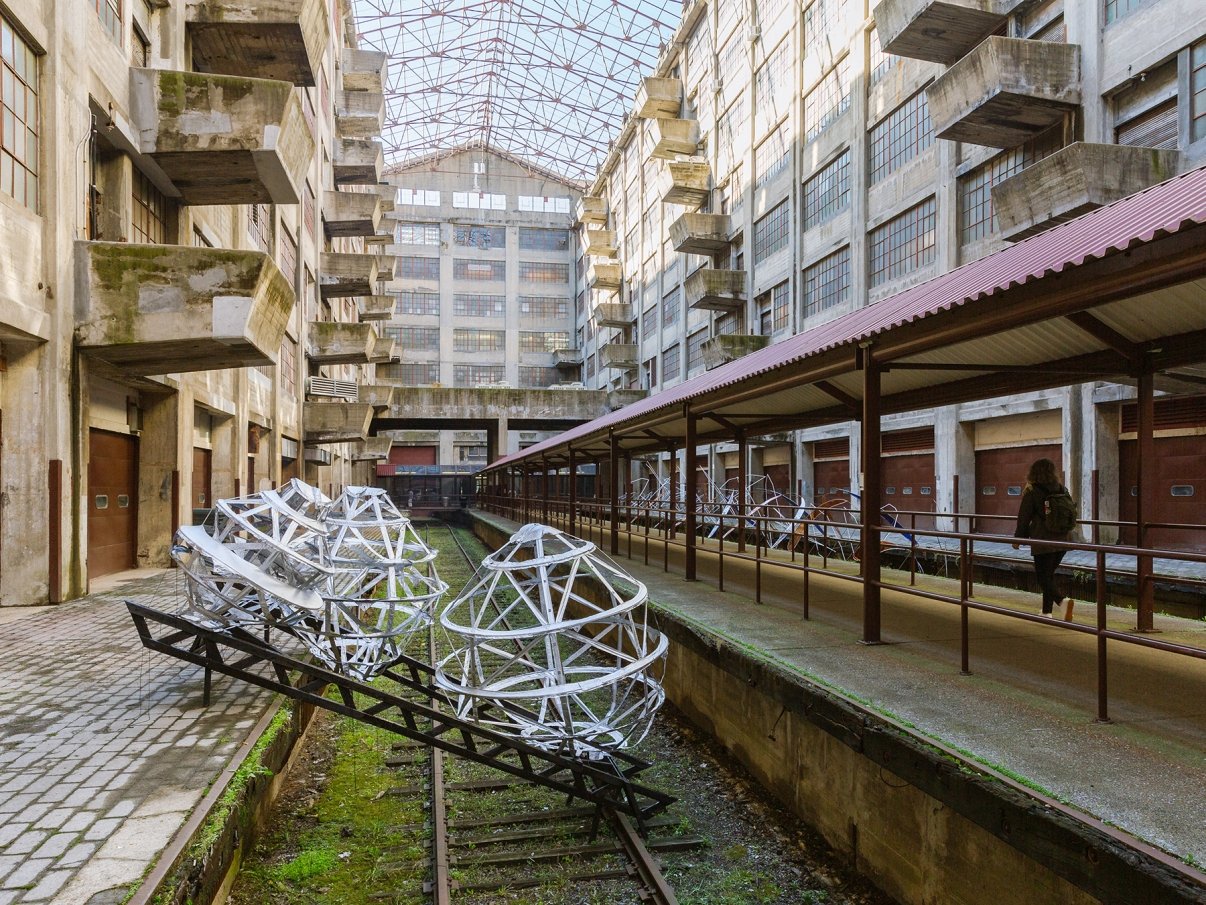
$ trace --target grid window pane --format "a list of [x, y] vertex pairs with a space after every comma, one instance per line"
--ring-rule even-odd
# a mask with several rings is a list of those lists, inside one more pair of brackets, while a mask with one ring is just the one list
[[519, 347], [521, 352], [550, 353], [558, 349], [568, 348], [570, 344], [569, 332], [565, 331], [521, 331], [519, 335]]
[[387, 379], [400, 381], [405, 386], [426, 386], [439, 382], [439, 362], [427, 362], [425, 363], [394, 363], [384, 367], [378, 366], [377, 375]]
[[850, 192], [849, 173], [851, 153], [849, 148], [804, 183], [804, 197], [803, 228], [808, 229], [822, 222], [848, 206], [850, 202]]
[[454, 314], [472, 317], [501, 317], [505, 315], [506, 303], [506, 295], [487, 295], [471, 293], [456, 293], [454, 297]]
[[33, 51], [0, 12], [0, 132], [0, 190], [33, 211], [38, 210], [38, 135], [39, 129], [37, 97], [38, 85], [37, 60]]
[[454, 351], [461, 352], [505, 351], [505, 330], [485, 330], [466, 328], [456, 328], [454, 332]]
[[804, 39], [806, 48], [819, 48], [827, 41], [833, 38], [841, 38], [842, 34], [834, 35], [834, 31], [839, 32], [849, 24], [849, 0], [815, 0], [804, 12]]
[[869, 34], [870, 85], [874, 85], [882, 79], [896, 64], [899, 58], [887, 53], [883, 50], [877, 28], [873, 28]]
[[656, 307], [649, 307], [643, 312], [641, 320], [641, 338], [646, 339], [650, 337], [656, 332], [658, 321]]
[[935, 200], [931, 198], [876, 228], [870, 234], [870, 274], [872, 287], [906, 275], [932, 262], [935, 254], [936, 236]]
[[406, 245], [439, 246], [441, 241], [439, 224], [412, 222], [399, 222], [396, 232], [396, 240], [398, 244]]
[[570, 317], [570, 302], [569, 298], [555, 297], [519, 296], [519, 312], [521, 317], [536, 319], [563, 319]]
[[773, 331], [787, 329], [790, 323], [790, 313], [791, 309], [790, 300], [789, 283], [785, 281], [772, 288]]
[[[148, 244], [164, 244], [166, 240], [166, 219], [167, 199], [142, 172], [134, 169], [132, 191], [132, 238], [134, 242]], [[267, 239], [263, 239], [267, 246], [261, 245], [262, 250], [268, 251], [272, 248]], [[253, 211], [261, 207], [271, 210], [268, 206], [252, 205]], [[253, 236], [258, 237], [259, 233], [253, 226]]]
[[456, 364], [454, 368], [454, 385], [461, 387], [471, 387], [483, 384], [495, 384], [505, 381], [505, 365], [488, 365]]
[[786, 199], [777, 205], [755, 223], [753, 231], [754, 262], [758, 263], [779, 250], [787, 246], [788, 240], [790, 217], [789, 201]]
[[506, 261], [484, 261], [456, 258], [454, 262], [454, 278], [459, 280], [474, 281], [505, 281]]
[[559, 376], [556, 367], [540, 367], [520, 366], [518, 370], [519, 386], [523, 388], [546, 388], [558, 382]]
[[802, 310], [805, 318], [848, 301], [850, 290], [850, 247], [846, 247], [822, 259], [804, 270], [802, 278]]
[[396, 338], [404, 350], [415, 351], [439, 351], [440, 345], [440, 329], [436, 327], [401, 326], [383, 331], [388, 336], [396, 329]]
[[1004, 151], [962, 177], [958, 180], [958, 211], [961, 243], [965, 244], [983, 238], [996, 230], [991, 190], [997, 184], [1056, 151], [1062, 146], [1062, 127], [1058, 126], [1018, 148]]
[[521, 262], [519, 264], [519, 277], [521, 281], [547, 283], [567, 283], [570, 281], [569, 264], [542, 262]]
[[1143, 0], [1104, 0], [1105, 23], [1109, 24], [1121, 17], [1131, 12], [1140, 6]]
[[755, 167], [757, 186], [762, 185], [785, 170], [790, 162], [790, 144], [788, 140], [788, 132], [789, 122], [785, 121], [755, 150]]
[[663, 381], [676, 379], [680, 377], [680, 357], [681, 343], [676, 343], [664, 350], [662, 358], [662, 377]]
[[114, 40], [120, 45], [122, 44], [122, 8], [120, 0], [94, 0], [95, 7], [103, 27]]
[[811, 141], [846, 111], [850, 104], [851, 92], [849, 62], [847, 55], [832, 68], [804, 98], [805, 141]]
[[395, 312], [399, 315], [414, 315], [431, 316], [440, 314], [440, 294], [434, 292], [404, 291], [396, 294]]
[[688, 360], [687, 364], [688, 372], [692, 371], [704, 365], [703, 352], [703, 346], [708, 337], [708, 332], [706, 326], [689, 335], [687, 340], [688, 344]]
[[487, 250], [505, 247], [505, 228], [476, 225], [464, 225], [455, 227], [454, 234], [454, 244], [459, 247], [469, 247]]
[[559, 229], [525, 228], [521, 227], [519, 231], [519, 248], [523, 250], [544, 251], [567, 251], [569, 247], [569, 230]]
[[397, 276], [401, 279], [416, 279], [432, 281], [439, 281], [440, 263], [437, 257], [398, 256], [397, 261]]
[[873, 183], [887, 176], [921, 153], [934, 142], [934, 134], [929, 112], [926, 92], [924, 88], [873, 127], [871, 131], [871, 179]]
[[1190, 81], [1190, 92], [1191, 142], [1206, 137], [1206, 40], [1191, 47], [1190, 66], [1191, 70]]
[[667, 327], [677, 322], [680, 314], [680, 291], [676, 286], [672, 291], [668, 293], [663, 297], [662, 304], [662, 326]]

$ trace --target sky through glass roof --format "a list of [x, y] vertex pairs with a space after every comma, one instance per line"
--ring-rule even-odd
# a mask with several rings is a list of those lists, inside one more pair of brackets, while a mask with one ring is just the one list
[[652, 71], [661, 46], [669, 40], [682, 12], [679, 0], [353, 0], [361, 47], [388, 52], [390, 59], [386, 84], [387, 112], [383, 135], [387, 164], [400, 165], [428, 155], [484, 145], [517, 155], [572, 180], [589, 180], [595, 173], [632, 102], [638, 79]]

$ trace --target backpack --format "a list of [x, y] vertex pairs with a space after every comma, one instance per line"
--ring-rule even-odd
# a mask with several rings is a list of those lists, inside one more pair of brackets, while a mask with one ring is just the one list
[[1053, 535], [1065, 535], [1074, 529], [1077, 525], [1077, 517], [1078, 513], [1076, 503], [1066, 489], [1061, 489], [1045, 496], [1042, 508], [1042, 522], [1047, 532]]

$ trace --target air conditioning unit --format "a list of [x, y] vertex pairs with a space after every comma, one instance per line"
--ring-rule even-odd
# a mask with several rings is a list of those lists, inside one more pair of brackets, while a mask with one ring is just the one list
[[567, 383], [562, 383], [554, 384], [549, 387], [550, 389], [567, 390], [583, 390], [586, 388], [584, 382], [569, 382]]
[[311, 396], [338, 398], [353, 402], [358, 401], [358, 387], [357, 382], [312, 376], [308, 378], [307, 389], [307, 394]]

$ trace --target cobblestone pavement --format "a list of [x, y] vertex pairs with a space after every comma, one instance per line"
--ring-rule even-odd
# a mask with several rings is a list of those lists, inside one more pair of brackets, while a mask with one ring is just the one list
[[58, 607], [30, 609], [0, 620], [0, 904], [109, 905], [121, 902], [144, 875], [272, 702], [271, 693], [217, 677], [209, 708], [201, 708], [202, 670], [143, 649], [122, 601], [128, 598], [163, 609], [176, 609], [181, 591], [179, 573], [167, 570]]

